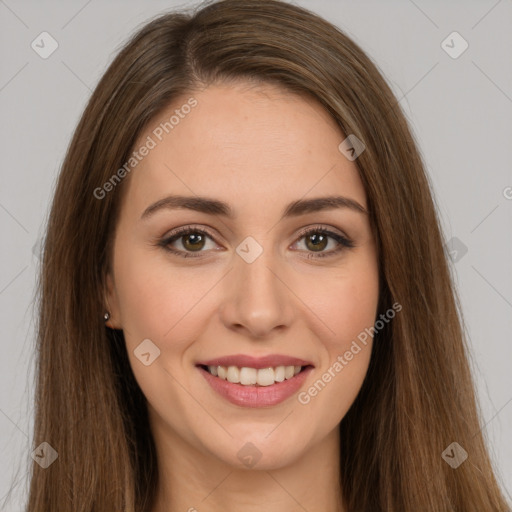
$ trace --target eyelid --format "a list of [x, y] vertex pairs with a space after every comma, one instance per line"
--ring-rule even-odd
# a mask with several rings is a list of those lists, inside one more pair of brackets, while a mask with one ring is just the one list
[[176, 228], [164, 235], [161, 239], [162, 242], [169, 242], [169, 240], [174, 239], [178, 240], [182, 236], [192, 233], [198, 233], [203, 234], [209, 237], [216, 243], [216, 239], [217, 235], [214, 232], [213, 228], [208, 227], [204, 227], [204, 225], [198, 225], [190, 224], [192, 225], [187, 225]]
[[[338, 245], [336, 249], [324, 252], [304, 251], [308, 252], [307, 259], [315, 259], [337, 255], [345, 249], [349, 249], [356, 246], [351, 239], [338, 229], [330, 226], [319, 224], [312, 224], [303, 228], [297, 233], [297, 237], [293, 245], [297, 244], [304, 237], [311, 233], [321, 233], [336, 241]], [[210, 238], [216, 243], [215, 236], [207, 229], [199, 225], [187, 225], [176, 228], [159, 239], [156, 245], [163, 247], [165, 250], [182, 258], [193, 257], [199, 258], [204, 257], [204, 253], [208, 254], [212, 250], [206, 251], [187, 251], [171, 249], [169, 245], [187, 234], [194, 233], [200, 233]]]
[[310, 233], [319, 231], [328, 233], [336, 235], [342, 237], [348, 241], [351, 241], [350, 238], [338, 229], [327, 225], [319, 224], [312, 224], [300, 229], [297, 235], [300, 238]]

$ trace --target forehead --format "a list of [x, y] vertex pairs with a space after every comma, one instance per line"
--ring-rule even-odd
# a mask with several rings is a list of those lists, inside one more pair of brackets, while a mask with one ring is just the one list
[[177, 99], [149, 123], [135, 145], [136, 150], [145, 144], [152, 147], [131, 172], [127, 191], [128, 207], [141, 213], [149, 202], [158, 200], [168, 194], [206, 195], [220, 199], [233, 205], [235, 212], [251, 203], [253, 209], [273, 208], [308, 195], [315, 196], [338, 193], [351, 197], [366, 206], [365, 192], [355, 164], [344, 157], [337, 147], [345, 137], [334, 120], [319, 103], [306, 97], [295, 95], [273, 85], [254, 86], [240, 85], [212, 85], [202, 91], [194, 92]]

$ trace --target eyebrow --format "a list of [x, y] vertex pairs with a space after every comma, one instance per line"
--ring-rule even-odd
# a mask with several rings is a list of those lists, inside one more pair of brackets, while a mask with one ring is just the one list
[[[147, 219], [158, 211], [166, 209], [187, 209], [211, 215], [219, 215], [231, 219], [235, 218], [234, 212], [230, 205], [222, 201], [206, 197], [194, 196], [170, 195], [148, 206], [141, 216], [141, 220]], [[335, 209], [346, 208], [362, 214], [368, 214], [367, 210], [358, 202], [350, 198], [342, 196], [327, 196], [316, 198], [298, 200], [290, 203], [283, 212], [281, 219], [295, 217], [309, 213]]]

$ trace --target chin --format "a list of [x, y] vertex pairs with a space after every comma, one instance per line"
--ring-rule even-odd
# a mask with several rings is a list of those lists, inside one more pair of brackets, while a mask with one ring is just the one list
[[238, 469], [273, 470], [279, 469], [290, 465], [300, 458], [306, 448], [306, 442], [296, 439], [283, 429], [280, 433], [272, 432], [276, 425], [270, 427], [267, 425], [258, 433], [252, 424], [248, 435], [244, 436], [240, 435], [228, 439], [221, 445], [216, 442], [211, 453], [228, 465]]

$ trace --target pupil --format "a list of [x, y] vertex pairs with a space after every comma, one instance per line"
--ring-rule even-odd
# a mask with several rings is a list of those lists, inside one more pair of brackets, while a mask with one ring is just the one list
[[[202, 234], [189, 234], [184, 237], [186, 241], [184, 245], [187, 246], [194, 246], [202, 242]], [[312, 242], [313, 248], [325, 248], [320, 244], [325, 244], [325, 239], [324, 235], [320, 234], [313, 234], [308, 237], [311, 242]], [[195, 247], [196, 249], [199, 247]], [[191, 242], [188, 241], [191, 240]]]
[[[190, 235], [186, 235], [185, 238], [186, 241], [184, 245], [187, 246], [193, 245], [192, 246], [202, 242], [202, 235], [200, 234], [188, 234]], [[189, 238], [190, 239], [192, 239], [192, 243], [188, 243]], [[199, 247], [191, 247], [196, 249]], [[194, 239], [197, 239], [195, 242]]]
[[[311, 243], [313, 243], [313, 247], [318, 248], [320, 244], [325, 243], [325, 239], [324, 240], [320, 240], [320, 238], [326, 238], [321, 234], [314, 234], [309, 236], [310, 240], [315, 240]], [[322, 245], [321, 248], [324, 248]]]

